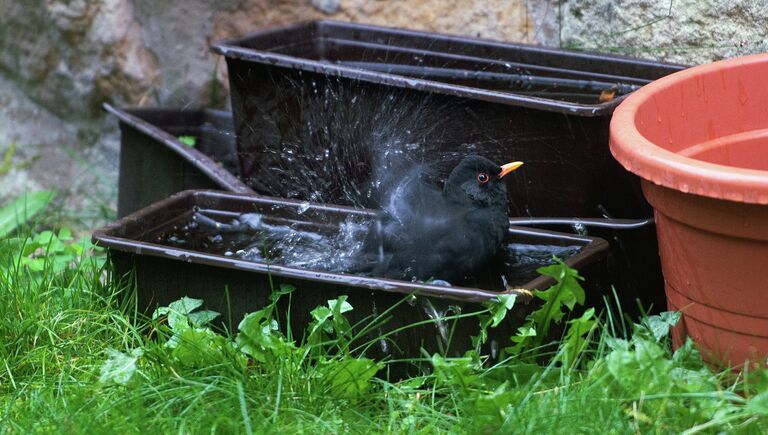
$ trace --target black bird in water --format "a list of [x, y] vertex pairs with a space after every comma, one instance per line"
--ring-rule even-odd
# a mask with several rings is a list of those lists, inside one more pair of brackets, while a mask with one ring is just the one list
[[523, 162], [513, 162], [501, 166], [482, 156], [467, 156], [453, 169], [441, 191], [422, 182], [418, 172], [407, 177], [392, 190], [382, 212], [368, 233], [362, 249], [363, 259], [372, 275], [407, 280], [444, 280], [450, 283], [464, 280], [493, 257], [501, 246], [508, 228], [507, 192], [503, 177], [521, 166]]

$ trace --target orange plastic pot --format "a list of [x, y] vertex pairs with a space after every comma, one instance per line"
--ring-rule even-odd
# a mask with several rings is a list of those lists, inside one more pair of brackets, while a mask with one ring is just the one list
[[679, 345], [686, 335], [694, 339], [706, 360], [712, 363], [734, 366], [768, 357], [768, 80], [768, 53], [733, 59], [691, 68], [660, 79], [635, 92], [616, 109], [610, 125], [610, 147], [615, 158], [627, 169], [643, 178], [643, 192], [655, 211], [662, 269], [669, 308], [684, 313], [674, 335], [675, 345]]

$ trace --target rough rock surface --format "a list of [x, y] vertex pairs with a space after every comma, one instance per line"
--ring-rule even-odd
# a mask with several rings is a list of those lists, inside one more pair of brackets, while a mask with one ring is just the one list
[[75, 120], [98, 115], [102, 101], [137, 102], [155, 86], [159, 66], [151, 51], [145, 49], [140, 24], [135, 20], [132, 0], [45, 0], [47, 1], [0, 2], [0, 70], [10, 77], [34, 100], [63, 118]]
[[486, 2], [469, 2], [461, 0], [225, 0], [214, 2], [206, 0], [163, 1], [145, 0], [31, 0], [23, 2], [0, 2], [0, 157], [12, 146], [11, 163], [0, 174], [0, 205], [21, 191], [45, 188], [70, 189], [78, 199], [70, 204], [73, 210], [94, 202], [104, 209], [114, 203], [118, 160], [116, 122], [105, 118], [101, 106], [104, 101], [121, 105], [210, 106], [225, 107], [227, 98], [225, 62], [210, 53], [208, 47], [215, 39], [247, 32], [265, 26], [324, 17], [520, 41], [537, 42], [525, 0], [493, 0]]
[[570, 0], [563, 3], [560, 20], [560, 37], [562, 47], [621, 53], [646, 58], [694, 65], [747, 54], [768, 51], [768, 2], [751, 0], [667, 0], [661, 1], [639, 0]]
[[317, 18], [330, 18], [503, 40], [616, 52], [685, 63], [698, 63], [749, 52], [768, 51], [764, 17], [768, 16], [768, 3], [752, 1], [680, 0], [657, 2], [646, 0], [482, 0], [162, 0], [32, 0], [24, 1], [0, 1], [0, 158], [12, 145], [16, 147], [7, 166], [0, 161], [0, 205], [18, 192], [40, 188], [71, 189], [78, 199], [73, 207], [88, 207], [95, 202], [103, 210], [114, 206], [118, 163], [116, 121], [104, 117], [100, 104], [227, 107], [226, 65], [207, 49], [213, 41], [270, 26]]
[[[100, 125], [90, 127], [84, 123], [77, 125], [63, 120], [33, 101], [8, 79], [0, 76], [0, 204], [5, 200], [33, 190], [56, 188], [61, 191], [60, 199], [67, 203], [67, 212], [89, 221], [91, 217], [83, 214], [85, 208], [90, 213], [99, 212], [101, 207], [109, 207], [109, 202], [114, 194], [113, 176], [109, 174], [115, 170], [118, 157], [115, 151], [117, 138], [111, 131], [100, 137], [102, 143], [111, 145], [99, 147], [82, 147], [78, 145], [89, 132], [101, 130]], [[106, 216], [98, 215], [92, 217], [101, 218]]]
[[[492, 0], [478, 1], [456, 0], [340, 0], [334, 8], [325, 6], [334, 2], [297, 0], [243, 0], [236, 8], [219, 12], [216, 17], [216, 37], [224, 37], [246, 33], [256, 28], [318, 18], [325, 18], [456, 34], [520, 42], [537, 42], [533, 19], [529, 11], [529, 3], [540, 3], [521, 0]], [[334, 9], [334, 14], [324, 13]]]

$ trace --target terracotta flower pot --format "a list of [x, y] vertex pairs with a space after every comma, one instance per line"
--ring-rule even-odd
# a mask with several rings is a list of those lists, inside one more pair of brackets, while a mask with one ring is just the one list
[[713, 363], [736, 365], [768, 356], [768, 85], [768, 55], [756, 55], [699, 66], [673, 74], [644, 87], [627, 98], [616, 110], [610, 127], [610, 145], [613, 155], [624, 167], [642, 178], [644, 194], [655, 211], [665, 287], [669, 308], [682, 311], [683, 317], [674, 335], [677, 346], [686, 334], [695, 340], [707, 360]]

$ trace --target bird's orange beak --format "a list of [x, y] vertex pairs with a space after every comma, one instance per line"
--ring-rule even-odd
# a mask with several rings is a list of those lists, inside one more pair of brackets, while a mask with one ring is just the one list
[[519, 168], [519, 167], [523, 165], [523, 162], [519, 161], [515, 161], [515, 162], [508, 163], [501, 166], [501, 170], [498, 176], [499, 178], [503, 178], [503, 177]]

